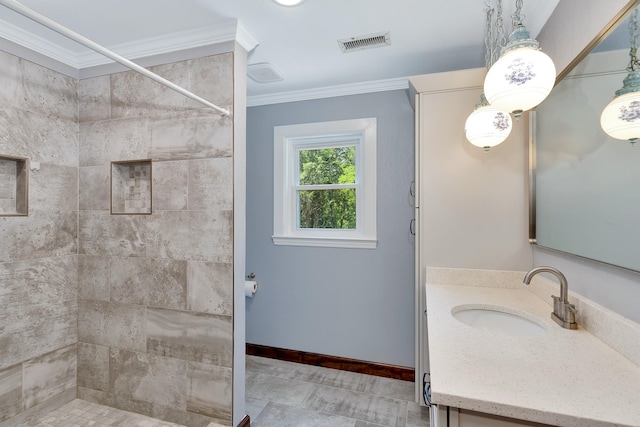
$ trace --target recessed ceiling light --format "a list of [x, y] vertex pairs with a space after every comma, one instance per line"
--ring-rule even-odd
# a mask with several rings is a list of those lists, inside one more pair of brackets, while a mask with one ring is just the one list
[[272, 0], [276, 3], [280, 5], [290, 7], [297, 6], [303, 3], [305, 1], [303, 0]]

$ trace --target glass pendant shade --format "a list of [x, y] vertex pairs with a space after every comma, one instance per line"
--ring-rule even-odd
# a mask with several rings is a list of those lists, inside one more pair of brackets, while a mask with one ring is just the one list
[[465, 123], [465, 134], [470, 143], [487, 151], [491, 148], [503, 142], [510, 134], [512, 127], [512, 122], [509, 114], [494, 107], [488, 104], [484, 94], [481, 94], [481, 103], [478, 103], [474, 111], [470, 114]]
[[640, 71], [631, 71], [624, 80], [624, 84], [622, 88], [617, 91], [613, 100], [606, 106], [601, 115], [601, 127], [608, 135], [615, 139], [624, 140], [629, 140], [633, 145], [640, 137]]
[[521, 24], [516, 26], [503, 50], [499, 60], [489, 69], [484, 84], [484, 91], [489, 104], [501, 110], [511, 112], [518, 117], [525, 111], [535, 107], [545, 99], [553, 88], [556, 78], [556, 71], [553, 61], [539, 49], [538, 41], [530, 38], [528, 30]]

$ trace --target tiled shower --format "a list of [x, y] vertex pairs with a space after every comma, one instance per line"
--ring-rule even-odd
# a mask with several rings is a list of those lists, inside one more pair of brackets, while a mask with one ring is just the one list
[[[207, 426], [211, 421], [231, 425], [233, 348], [233, 166], [234, 144], [233, 121], [130, 71], [78, 80], [0, 51], [0, 156], [29, 159], [28, 216], [0, 216], [0, 427], [20, 426], [76, 397], [190, 426]], [[152, 71], [219, 105], [231, 107], [234, 100], [233, 74], [234, 52], [230, 52], [151, 67]]]

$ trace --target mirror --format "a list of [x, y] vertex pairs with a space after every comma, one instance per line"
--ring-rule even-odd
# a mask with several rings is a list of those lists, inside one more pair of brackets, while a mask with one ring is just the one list
[[621, 87], [629, 60], [630, 34], [627, 19], [575, 67], [553, 90], [550, 95], [537, 109], [535, 116], [533, 147], [535, 166], [532, 177], [535, 186], [535, 232], [531, 243], [640, 272], [640, 142], [635, 147], [629, 142], [609, 138], [600, 127], [601, 112]]

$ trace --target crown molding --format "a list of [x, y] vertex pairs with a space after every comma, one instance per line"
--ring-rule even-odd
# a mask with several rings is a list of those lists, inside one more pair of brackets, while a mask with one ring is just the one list
[[236, 40], [247, 52], [251, 52], [254, 49], [259, 45], [258, 41], [249, 33], [242, 23], [238, 21], [237, 25]]
[[309, 100], [334, 97], [370, 93], [394, 90], [409, 89], [408, 78], [398, 78], [356, 83], [352, 84], [338, 85], [319, 88], [251, 96], [247, 96], [247, 107], [251, 107], [274, 104]]
[[[156, 37], [152, 37], [114, 46], [110, 49], [127, 58], [140, 58], [165, 54], [210, 45], [232, 41], [236, 41], [244, 48], [249, 51], [255, 48], [257, 42], [236, 19], [221, 24], [211, 25], [183, 31], [165, 34]], [[95, 52], [89, 51], [79, 56], [79, 68], [87, 68], [111, 63], [111, 60]]]
[[42, 37], [36, 35], [6, 21], [0, 19], [0, 37], [4, 38], [15, 44], [19, 45], [57, 61], [77, 69], [79, 68], [79, 64], [77, 60], [77, 53], [65, 48]]
[[[238, 20], [232, 20], [220, 24], [210, 25], [188, 30], [170, 33], [126, 43], [118, 44], [107, 48], [126, 58], [140, 58], [164, 54], [232, 41], [236, 41], [241, 46], [249, 52], [255, 48], [258, 43]], [[26, 31], [5, 21], [0, 20], [0, 36], [12, 42], [22, 46], [79, 70], [112, 63], [113, 61], [96, 52], [89, 50], [78, 53], [67, 49], [42, 37]]]

